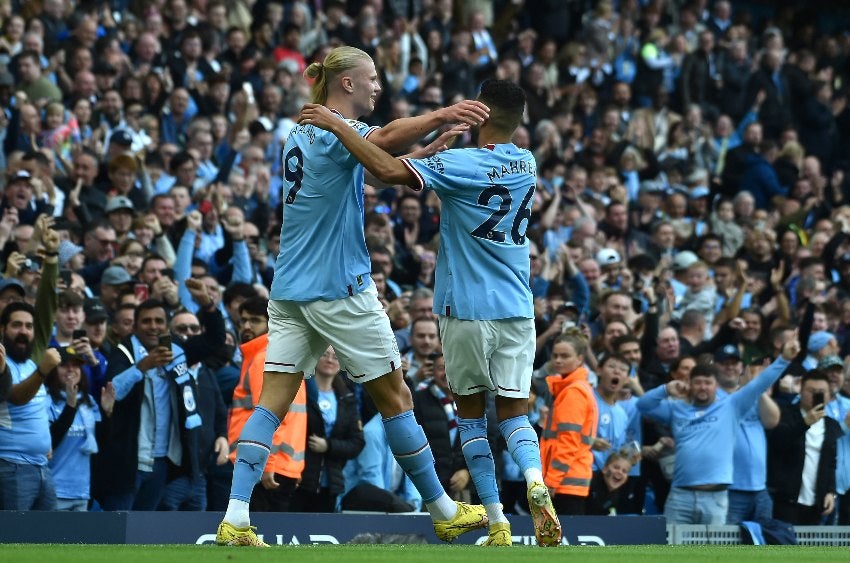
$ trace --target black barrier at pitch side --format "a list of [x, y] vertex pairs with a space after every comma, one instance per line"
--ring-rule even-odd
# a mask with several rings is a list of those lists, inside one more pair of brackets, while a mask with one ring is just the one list
[[[8, 512], [0, 512], [0, 543], [170, 544], [210, 544], [214, 542], [216, 528], [223, 514], [210, 512], [94, 512], [84, 513], [62, 512]], [[267, 543], [280, 545], [301, 544], [346, 544], [359, 535], [370, 534], [379, 539], [386, 534], [420, 535], [426, 543], [440, 543], [434, 535], [430, 518], [425, 515], [254, 513], [251, 520]], [[560, 518], [564, 529], [564, 543], [572, 545], [666, 544], [666, 525], [664, 517], [575, 517], [565, 516]], [[518, 545], [531, 545], [535, 543], [530, 517], [508, 516], [511, 523], [514, 543]], [[455, 543], [468, 544], [481, 543], [486, 537], [486, 530], [463, 535]]]

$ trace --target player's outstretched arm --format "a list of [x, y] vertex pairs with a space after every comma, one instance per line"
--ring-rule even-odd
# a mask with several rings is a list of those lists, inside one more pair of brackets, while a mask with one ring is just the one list
[[328, 131], [335, 135], [359, 162], [375, 176], [380, 180], [389, 184], [403, 184], [419, 188], [419, 182], [403, 163], [371, 142], [364, 139], [350, 126], [344, 121], [335, 116], [327, 107], [317, 104], [306, 104], [301, 110], [298, 120], [299, 125], [312, 125]]
[[469, 126], [478, 126], [489, 116], [489, 108], [481, 102], [476, 100], [464, 100], [453, 105], [420, 116], [398, 119], [379, 129], [369, 135], [369, 141], [389, 152], [398, 152], [406, 149], [433, 131], [444, 125], [451, 124], [465, 124]]

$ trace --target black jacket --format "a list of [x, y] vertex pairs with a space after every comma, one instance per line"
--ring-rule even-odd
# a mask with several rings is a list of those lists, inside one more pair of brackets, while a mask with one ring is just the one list
[[[768, 432], [768, 487], [775, 500], [796, 502], [800, 492], [806, 452], [805, 436], [809, 427], [805, 423], [799, 405], [781, 406], [781, 418], [778, 426]], [[835, 482], [837, 451], [837, 441], [843, 433], [838, 422], [831, 418], [824, 417], [825, 432], [818, 465], [815, 492], [816, 506], [822, 506], [826, 493], [835, 492]]]
[[[141, 379], [122, 400], [116, 401], [112, 416], [105, 424], [100, 424], [98, 438], [100, 450], [95, 459], [92, 482], [96, 485], [95, 495], [128, 493], [134, 491], [138, 464], [138, 438], [141, 421], [140, 413], [144, 397], [144, 378]], [[204, 425], [215, 425], [214, 420], [204, 420], [203, 410], [209, 411], [209, 403], [200, 395], [198, 386], [192, 382], [202, 425], [188, 430], [184, 421], [185, 399], [175, 379], [176, 371], [184, 369], [202, 360], [210, 345], [207, 339], [224, 341], [222, 328], [221, 333], [205, 334], [203, 338], [191, 339], [187, 342], [179, 344], [185, 353], [185, 362], [167, 374], [171, 387], [172, 416], [178, 416], [177, 422], [180, 435], [182, 454], [181, 466], [169, 468], [171, 476], [182, 475], [199, 476], [207, 460], [201, 460], [202, 450], [201, 444]], [[132, 361], [120, 348], [116, 347], [109, 356], [106, 379], [110, 381], [137, 362], [130, 337], [121, 342], [134, 357]], [[198, 311], [199, 318], [208, 328], [216, 323], [209, 320], [220, 319], [220, 312], [209, 313]], [[213, 426], [218, 433], [220, 426]]]
[[330, 437], [326, 436], [324, 424], [317, 397], [308, 392], [307, 411], [307, 436], [314, 435], [325, 438], [328, 443], [328, 451], [320, 454], [306, 447], [305, 464], [299, 487], [308, 492], [317, 493], [321, 486], [321, 473], [324, 468], [328, 474], [328, 489], [331, 494], [341, 494], [345, 488], [343, 468], [347, 461], [356, 457], [365, 445], [364, 437], [355, 396], [345, 383], [341, 376], [337, 375], [333, 383], [333, 389], [337, 399], [337, 414]]
[[413, 396], [414, 408], [414, 413], [418, 423], [422, 426], [435, 458], [435, 468], [439, 479], [445, 490], [449, 490], [449, 483], [453, 474], [460, 469], [466, 469], [467, 467], [461, 448], [459, 432], [457, 432], [454, 441], [450, 441], [449, 424], [444, 407], [428, 387], [414, 392]]

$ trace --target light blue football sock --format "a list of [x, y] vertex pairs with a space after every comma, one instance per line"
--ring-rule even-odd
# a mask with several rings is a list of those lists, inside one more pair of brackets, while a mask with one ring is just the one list
[[270, 447], [274, 433], [280, 425], [280, 421], [274, 413], [261, 406], [257, 406], [243, 428], [237, 444], [237, 453], [234, 468], [230, 498], [249, 502], [255, 485], [259, 482], [263, 474], [270, 452]]
[[542, 466], [538, 438], [530, 423], [527, 415], [521, 415], [504, 420], [499, 423], [500, 430], [507, 444], [508, 451], [525, 476], [528, 482], [542, 480]]
[[458, 417], [457, 421], [464, 458], [480, 499], [485, 506], [499, 503], [499, 495], [496, 480], [494, 458], [487, 437], [487, 422], [486, 417], [474, 419], [467, 419]]
[[433, 454], [421, 426], [417, 423], [412, 410], [387, 419], [383, 419], [384, 426], [390, 448], [399, 464], [418, 490], [425, 504], [433, 502], [445, 495], [445, 491], [440, 483], [435, 471]]

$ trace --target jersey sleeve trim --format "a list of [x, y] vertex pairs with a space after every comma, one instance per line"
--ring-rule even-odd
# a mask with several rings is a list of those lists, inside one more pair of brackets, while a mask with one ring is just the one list
[[371, 134], [377, 130], [381, 128], [377, 126], [372, 126], [368, 130], [363, 137], [364, 139], [368, 139]]
[[400, 159], [401, 161], [407, 168], [416, 178], [420, 186], [412, 188], [416, 191], [421, 191], [425, 189], [425, 182], [424, 178], [412, 164], [406, 159]]

